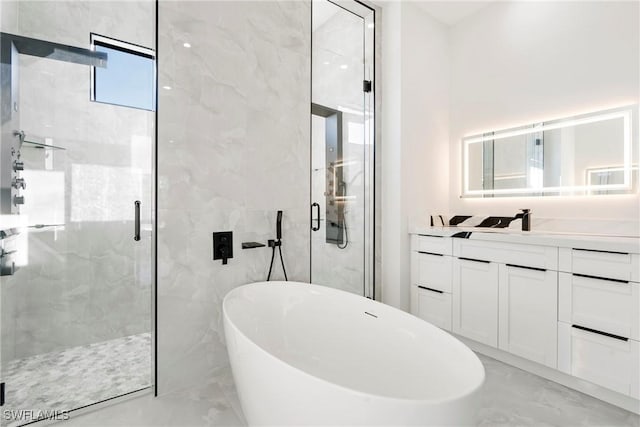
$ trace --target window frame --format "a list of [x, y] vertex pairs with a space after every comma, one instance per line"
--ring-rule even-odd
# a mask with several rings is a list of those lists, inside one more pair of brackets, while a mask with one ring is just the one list
[[157, 107], [157, 69], [156, 54], [155, 50], [143, 46], [101, 35], [94, 33], [90, 33], [90, 49], [96, 52], [96, 46], [104, 47], [126, 53], [149, 59], [153, 61], [153, 93], [152, 108], [150, 109], [128, 105], [101, 101], [96, 98], [96, 67], [92, 66], [90, 73], [90, 101], [110, 105], [114, 105], [146, 111], [156, 111]]

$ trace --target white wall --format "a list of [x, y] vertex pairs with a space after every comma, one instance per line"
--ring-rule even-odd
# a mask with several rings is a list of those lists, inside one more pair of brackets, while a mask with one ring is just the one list
[[426, 224], [428, 214], [510, 215], [525, 207], [534, 209], [534, 218], [558, 218], [561, 227], [571, 226], [576, 218], [601, 218], [600, 227], [612, 227], [619, 220], [638, 221], [640, 201], [637, 194], [598, 197], [473, 199], [459, 199], [461, 181], [460, 140], [466, 135], [639, 102], [639, 63], [638, 4], [633, 2], [497, 2], [449, 27], [438, 22], [413, 2], [378, 1], [382, 11], [382, 217], [382, 272], [383, 302], [406, 309], [409, 302], [409, 226]]
[[380, 2], [382, 17], [382, 142], [382, 298], [385, 303], [404, 309], [409, 308], [409, 245], [408, 226], [416, 222], [426, 222], [429, 213], [446, 211], [448, 202], [448, 81], [449, 75], [446, 27], [435, 20], [412, 3]]
[[455, 24], [450, 31], [451, 79], [451, 149], [450, 214], [509, 215], [524, 207], [533, 209], [534, 218], [586, 219], [595, 218], [637, 221], [640, 213], [639, 195], [557, 198], [459, 199], [461, 180], [460, 141], [463, 136], [618, 106], [639, 102], [639, 14], [637, 2], [498, 2]]

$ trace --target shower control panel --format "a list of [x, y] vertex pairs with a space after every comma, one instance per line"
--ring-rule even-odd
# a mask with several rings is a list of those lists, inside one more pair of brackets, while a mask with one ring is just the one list
[[222, 260], [222, 264], [225, 265], [227, 264], [227, 260], [233, 258], [233, 234], [231, 230], [226, 232], [213, 232], [213, 260]]
[[[24, 138], [24, 132], [19, 131], [15, 131], [14, 134], [13, 146], [11, 148], [12, 169], [11, 172], [11, 185], [9, 189], [11, 193], [11, 214], [20, 214], [20, 206], [25, 204], [25, 198], [20, 192], [26, 188], [25, 178], [21, 177], [21, 172], [24, 171], [24, 162], [21, 158], [21, 150]], [[5, 186], [3, 182], [3, 187]]]

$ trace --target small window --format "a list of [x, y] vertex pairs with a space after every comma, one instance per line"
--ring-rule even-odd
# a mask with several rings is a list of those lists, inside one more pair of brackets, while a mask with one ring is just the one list
[[156, 88], [155, 79], [155, 54], [153, 50], [91, 33], [91, 43], [95, 51], [108, 54], [106, 68], [92, 67], [91, 100], [98, 102], [155, 111], [155, 92]]

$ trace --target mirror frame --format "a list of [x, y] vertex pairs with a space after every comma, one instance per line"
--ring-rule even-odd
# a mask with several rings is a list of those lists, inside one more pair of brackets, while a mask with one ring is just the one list
[[[637, 104], [608, 110], [604, 110], [532, 124], [467, 136], [462, 138], [462, 185], [461, 198], [471, 198], [501, 196], [522, 196], [529, 197], [544, 196], [548, 193], [557, 193], [555, 195], [587, 195], [594, 191], [620, 191], [633, 192], [633, 153], [632, 147], [637, 139], [637, 129], [634, 125], [637, 121]], [[624, 184], [609, 184], [523, 188], [507, 189], [469, 190], [469, 145], [504, 138], [541, 132], [584, 124], [614, 119], [623, 117], [624, 135], [624, 156], [622, 169], [624, 170]]]

